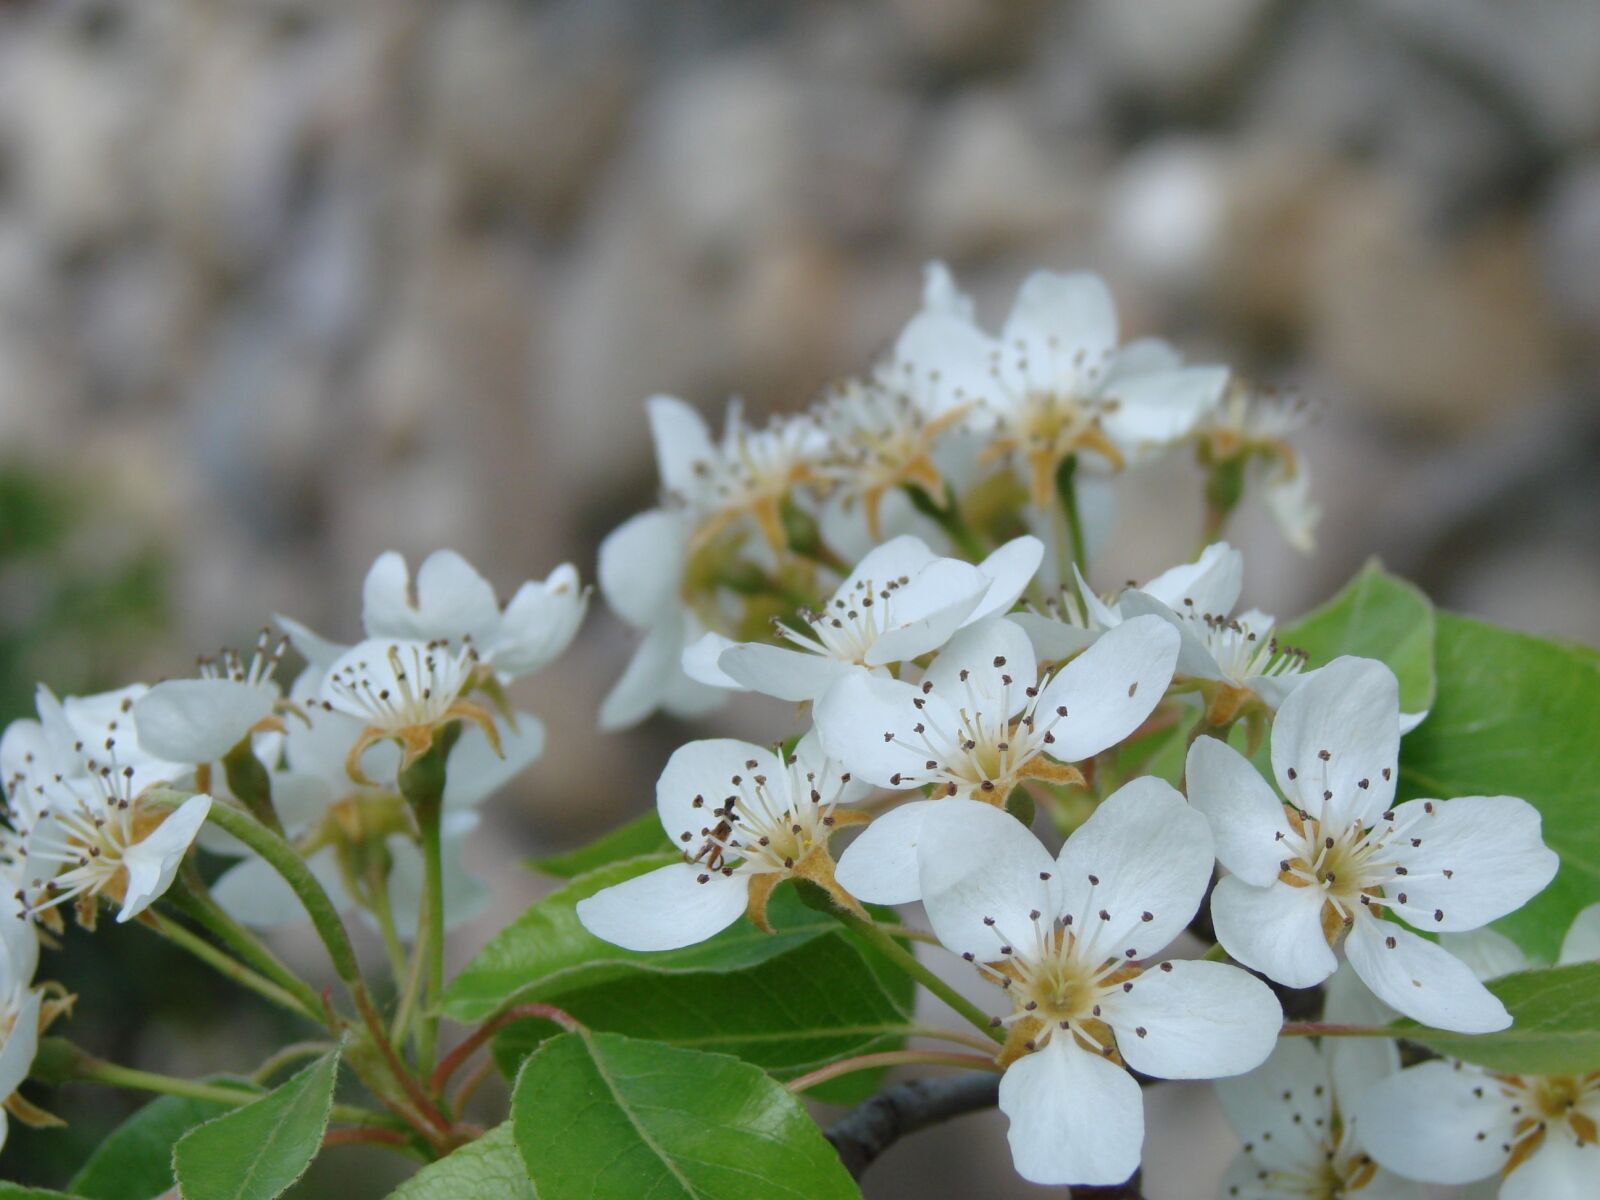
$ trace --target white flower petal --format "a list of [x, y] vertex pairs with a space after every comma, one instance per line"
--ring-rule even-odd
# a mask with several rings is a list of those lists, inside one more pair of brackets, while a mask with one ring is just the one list
[[[500, 623], [500, 610], [494, 588], [456, 551], [444, 549], [430, 554], [419, 567], [416, 579], [415, 627], [424, 638], [456, 640], [469, 637], [481, 645], [487, 643], [497, 631]], [[387, 629], [369, 629], [369, 636], [391, 636]], [[406, 636], [396, 629], [392, 636]]]
[[695, 500], [705, 486], [698, 469], [719, 459], [706, 422], [697, 410], [679, 398], [657, 394], [646, 401], [646, 410], [654, 445], [658, 474], [664, 491], [687, 500]]
[[[1295, 672], [1275, 675], [1247, 675], [1243, 681], [1244, 686], [1258, 697], [1267, 708], [1275, 711], [1280, 708], [1292, 693], [1306, 683], [1315, 672]], [[1402, 714], [1402, 726], [1400, 733], [1404, 733], [1404, 714]]]
[[939, 558], [922, 539], [909, 535], [901, 535], [890, 539], [866, 553], [834, 593], [832, 599], [849, 600], [859, 588], [869, 583], [880, 586], [903, 577], [910, 579]]
[[746, 691], [746, 687], [737, 679], [727, 674], [721, 666], [719, 660], [722, 653], [736, 645], [732, 640], [723, 635], [713, 632], [706, 632], [685, 647], [681, 656], [681, 664], [683, 671], [690, 679], [710, 687], [733, 691]]
[[[749, 876], [740, 872], [728, 877], [688, 863], [673, 863], [606, 889], [576, 903], [578, 919], [592, 935], [628, 950], [657, 951], [681, 948], [706, 940], [738, 920], [747, 907]], [[709, 875], [705, 883], [696, 882], [701, 875]]]
[[14, 985], [27, 985], [32, 981], [37, 968], [39, 948], [37, 926], [25, 917], [22, 903], [15, 895], [16, 888], [6, 879], [7, 887], [0, 894], [0, 995]]
[[913, 317], [901, 334], [893, 351], [898, 380], [923, 413], [935, 418], [953, 409], [996, 400], [998, 394], [991, 368], [993, 341], [967, 319], [946, 312], [925, 311]]
[[500, 745], [498, 754], [482, 729], [475, 724], [465, 723], [461, 734], [448, 759], [443, 803], [446, 811], [475, 807], [519, 775], [541, 755], [545, 744], [545, 729], [538, 717], [519, 711], [511, 718], [498, 721]]
[[1511, 940], [1489, 928], [1480, 928], [1466, 932], [1441, 934], [1439, 944], [1453, 956], [1464, 962], [1478, 979], [1484, 982], [1530, 968], [1531, 964], [1521, 949]]
[[922, 698], [938, 715], [937, 720], [958, 718], [937, 696], [924, 697], [916, 687], [902, 681], [857, 673], [844, 677], [821, 697], [815, 707], [815, 724], [825, 750], [860, 778], [883, 787], [899, 787], [901, 776], [919, 776], [925, 769], [926, 757], [903, 740], [915, 736], [912, 729], [921, 715], [913, 702]]
[[1173, 961], [1170, 970], [1148, 970], [1132, 981], [1132, 988], [1111, 994], [1103, 1003], [1106, 1019], [1116, 1032], [1118, 1048], [1131, 1069], [1161, 1078], [1201, 1079], [1241, 1074], [1260, 1065], [1274, 1049], [1282, 1022], [1282, 1009], [1270, 988], [1249, 973], [1229, 964], [1197, 961]]
[[1413, 800], [1394, 810], [1405, 835], [1393, 847], [1393, 858], [1406, 867], [1407, 917], [1430, 929], [1451, 932], [1474, 929], [1519, 908], [1551, 882], [1559, 866], [1559, 857], [1542, 842], [1540, 813], [1521, 798], [1503, 797], [1464, 797], [1443, 801]]
[[931, 684], [933, 693], [957, 709], [979, 710], [992, 718], [1000, 712], [1002, 698], [1007, 717], [1017, 714], [1027, 703], [1026, 689], [1032, 686], [1038, 674], [1033, 648], [1024, 630], [1005, 617], [994, 617], [966, 627], [954, 635], [923, 676], [924, 686]]
[[1565, 964], [1594, 961], [1600, 961], [1600, 903], [1586, 907], [1577, 914], [1562, 943], [1558, 963]]
[[1497, 1173], [1508, 1156], [1503, 1147], [1513, 1121], [1505, 1099], [1480, 1070], [1438, 1059], [1406, 1069], [1370, 1089], [1355, 1111], [1362, 1145], [1380, 1164], [1409, 1178], [1444, 1184], [1465, 1184]]
[[615, 731], [637, 724], [663, 704], [678, 679], [682, 677], [681, 662], [683, 632], [681, 622], [663, 624], [649, 631], [635, 651], [622, 675], [602, 703], [598, 721], [602, 730]]
[[918, 837], [918, 865], [922, 898], [932, 929], [946, 947], [957, 953], [973, 953], [979, 961], [999, 960], [1006, 941], [1032, 932], [1036, 913], [1048, 914], [1056, 905], [1050, 878], [1057, 866], [1048, 852], [1026, 826], [1002, 809], [977, 801], [950, 799], [930, 804], [924, 811]]
[[1084, 368], [1106, 368], [1119, 336], [1114, 302], [1105, 282], [1094, 274], [1036, 271], [1025, 279], [1000, 337], [1008, 356], [1017, 351], [1028, 357], [1030, 373], [1054, 379], [1060, 371], [1076, 373], [1080, 362]]
[[132, 846], [124, 853], [122, 861], [127, 877], [124, 901], [117, 917], [119, 923], [126, 922], [144, 910], [170, 886], [183, 859], [209, 813], [212, 801], [209, 795], [195, 795], [186, 800], [141, 841]]
[[1251, 1178], [1256, 1164], [1273, 1169], [1303, 1168], [1316, 1164], [1322, 1156], [1333, 1109], [1327, 1066], [1319, 1052], [1303, 1037], [1280, 1038], [1269, 1056], [1258, 1068], [1244, 1075], [1219, 1080], [1214, 1088], [1226, 1118], [1253, 1160]]
[[911, 801], [879, 815], [849, 844], [838, 861], [835, 874], [838, 882], [847, 892], [865, 903], [888, 905], [911, 903], [922, 898], [918, 861], [918, 849], [923, 819], [931, 807], [944, 801]]
[[962, 625], [971, 622], [971, 614], [990, 585], [987, 577], [972, 565], [952, 559], [939, 559], [923, 567], [905, 587], [878, 601], [887, 605], [885, 627], [862, 657], [865, 664], [872, 667], [913, 659], [942, 647]]
[[797, 703], [818, 699], [838, 680], [858, 669], [833, 657], [761, 643], [740, 643], [729, 646], [718, 655], [718, 669], [741, 688]]
[[1034, 648], [1036, 658], [1042, 663], [1062, 663], [1080, 653], [1099, 638], [1100, 631], [1075, 626], [1039, 613], [1023, 611], [1011, 614], [1008, 619], [1024, 630]]
[[227, 679], [179, 679], [157, 684], [134, 704], [132, 713], [141, 747], [156, 756], [176, 762], [208, 763], [221, 759], [259, 723], [272, 715], [278, 690], [270, 684], [255, 684]]
[[657, 811], [665, 831], [676, 846], [698, 848], [718, 819], [712, 811], [722, 808], [728, 796], [740, 793], [740, 786], [732, 780], [765, 776], [775, 781], [782, 770], [775, 755], [768, 749], [736, 739], [703, 739], [684, 744], [671, 755], [658, 780], [656, 790]]
[[1106, 431], [1113, 440], [1132, 451], [1168, 445], [1188, 435], [1203, 416], [1217, 405], [1229, 377], [1229, 369], [1219, 366], [1200, 366], [1125, 375], [1106, 381], [1103, 394], [1120, 402], [1103, 418]]
[[1049, 719], [1063, 706], [1068, 712], [1054, 727], [1055, 743], [1050, 754], [1064, 763], [1084, 760], [1126, 738], [1147, 718], [1166, 693], [1176, 663], [1179, 641], [1176, 631], [1157, 617], [1142, 617], [1126, 621], [1102, 635], [1094, 644], [1060, 669], [1042, 690], [1038, 705], [1039, 719]]
[[634, 515], [606, 536], [599, 547], [596, 578], [609, 606], [623, 620], [636, 628], [651, 629], [663, 623], [663, 615], [677, 610], [688, 537], [688, 517], [683, 513], [657, 509]]
[[943, 312], [969, 320], [973, 319], [975, 310], [972, 297], [960, 289], [946, 263], [933, 259], [925, 265], [922, 305], [925, 310]]
[[1180, 368], [1183, 364], [1182, 356], [1169, 343], [1157, 338], [1147, 337], [1130, 341], [1119, 349], [1107, 374], [1108, 381], [1113, 381], [1125, 376], [1142, 374], [1154, 371], [1167, 371]]
[[1158, 600], [1175, 612], [1191, 611], [1200, 615], [1225, 615], [1231, 613], [1238, 599], [1243, 579], [1243, 558], [1241, 553], [1224, 541], [1207, 545], [1196, 561], [1169, 568], [1137, 589]]
[[[1352, 1119], [1357, 1104], [1368, 1088], [1399, 1071], [1400, 1063], [1396, 1042], [1387, 1038], [1330, 1038], [1323, 1043], [1323, 1054], [1332, 1077], [1335, 1097], [1347, 1119]], [[1370, 991], [1349, 963], [1344, 961], [1329, 980], [1322, 1020], [1334, 1024], [1378, 1026], [1390, 1023], [1398, 1015]]]
[[[228, 868], [211, 887], [213, 897], [230, 916], [251, 928], [271, 929], [306, 924], [310, 919], [294, 892], [276, 871], [261, 858], [248, 858]], [[351, 906], [333, 848], [327, 847], [305, 859], [306, 865], [328, 893], [337, 910], [343, 911]]]
[[1122, 617], [1120, 613], [1105, 603], [1089, 584], [1077, 564], [1073, 562], [1072, 570], [1073, 579], [1087, 615], [1091, 621], [1102, 629], [1108, 629], [1121, 623]]
[[1402, 1014], [1432, 1027], [1466, 1033], [1488, 1033], [1508, 1027], [1512, 1020], [1501, 1002], [1478, 981], [1469, 968], [1446, 951], [1394, 922], [1380, 920], [1368, 914], [1358, 914], [1345, 942], [1346, 957], [1362, 979], [1379, 998]]
[[345, 645], [325, 639], [300, 622], [281, 614], [275, 614], [273, 619], [288, 638], [295, 650], [313, 667], [325, 670], [349, 648]]
[[1033, 578], [1043, 560], [1044, 543], [1035, 537], [1024, 535], [1011, 540], [994, 551], [979, 564], [979, 569], [991, 582], [981, 602], [968, 619], [974, 622], [995, 614], [1004, 614], [1011, 609]]
[[1317, 528], [1322, 515], [1321, 507], [1310, 498], [1311, 474], [1309, 466], [1302, 455], [1293, 474], [1286, 474], [1281, 471], [1271, 474], [1263, 490], [1263, 500], [1270, 514], [1288, 543], [1296, 550], [1308, 554], [1315, 549]]
[[[1278, 711], [1271, 734], [1271, 762], [1282, 793], [1326, 824], [1342, 827], [1358, 819], [1369, 825], [1393, 800], [1398, 749], [1398, 685], [1390, 668], [1375, 660], [1342, 656], [1318, 670], [1314, 678], [1293, 692]], [[1324, 791], [1333, 793], [1324, 801]]]
[[8, 1098], [27, 1077], [37, 1051], [39, 1018], [43, 992], [29, 989], [17, 1012], [13, 1027], [0, 1046], [0, 1102]]
[[1592, 1143], [1581, 1145], [1569, 1135], [1563, 1132], [1548, 1137], [1530, 1158], [1515, 1168], [1505, 1179], [1500, 1188], [1499, 1200], [1594, 1200], [1597, 1182], [1600, 1178], [1600, 1147]]
[[1251, 886], [1235, 876], [1220, 879], [1211, 897], [1211, 911], [1218, 940], [1233, 959], [1289, 987], [1308, 987], [1329, 978], [1338, 963], [1321, 931], [1321, 915], [1324, 901], [1321, 889], [1292, 887], [1279, 881], [1265, 888]]
[[1144, 1125], [1141, 1088], [1124, 1069], [1079, 1048], [1068, 1038], [1054, 1038], [1042, 1048], [1011, 1063], [999, 1085], [999, 1107], [1009, 1120], [1008, 1138], [1015, 1168], [1024, 1179], [1040, 1184], [1108, 1185], [1124, 1181], [1139, 1167]]
[[1291, 834], [1281, 800], [1250, 762], [1224, 742], [1212, 737], [1197, 737], [1188, 754], [1186, 772], [1189, 802], [1207, 817], [1214, 839], [1218, 862], [1252, 887], [1268, 887], [1277, 879], [1283, 855], [1281, 840]]
[[582, 623], [587, 608], [588, 593], [581, 585], [575, 566], [563, 563], [543, 581], [527, 581], [518, 589], [501, 616], [497, 631], [481, 649], [496, 671], [513, 678], [531, 674], [558, 658], [570, 645]]
[[1125, 592], [1118, 601], [1118, 609], [1122, 619], [1158, 618], [1168, 623], [1179, 634], [1180, 644], [1174, 670], [1177, 675], [1190, 679], [1205, 680], [1222, 680], [1224, 674], [1206, 640], [1204, 624], [1181, 616], [1155, 597], [1137, 589]]
[[1418, 727], [1428, 717], [1430, 710], [1425, 709], [1416, 713], [1401, 712], [1399, 719], [1399, 732], [1402, 737], [1408, 734]]
[[1153, 775], [1134, 779], [1107, 798], [1067, 840], [1056, 861], [1063, 913], [1072, 913], [1079, 938], [1091, 938], [1105, 957], [1145, 958], [1160, 951], [1182, 931], [1199, 908], [1212, 875], [1213, 851], [1211, 832], [1203, 815], [1186, 803], [1171, 785]]

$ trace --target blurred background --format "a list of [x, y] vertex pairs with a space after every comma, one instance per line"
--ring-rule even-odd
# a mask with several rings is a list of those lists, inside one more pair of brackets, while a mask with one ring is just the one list
[[[643, 397], [673, 391], [714, 412], [735, 392], [758, 412], [792, 408], [884, 349], [916, 306], [924, 260], [946, 258], [994, 324], [1028, 269], [1093, 267], [1110, 278], [1130, 333], [1160, 331], [1194, 355], [1303, 392], [1322, 408], [1304, 442], [1326, 513], [1316, 556], [1297, 556], [1250, 505], [1230, 533], [1249, 563], [1245, 601], [1290, 617], [1326, 596], [1374, 553], [1448, 606], [1532, 631], [1600, 642], [1600, 9], [1590, 0], [823, 0], [797, 5], [761, 0], [381, 0], [53, 0], [0, 7], [0, 700], [6, 720], [28, 712], [35, 678], [71, 692], [186, 672], [196, 654], [244, 642], [277, 610], [345, 639], [357, 633], [360, 577], [378, 551], [459, 548], [503, 591], [570, 558], [590, 580], [599, 537], [655, 497]], [[456, 939], [462, 959], [541, 890], [519, 859], [571, 845], [645, 808], [665, 754], [693, 731], [664, 721], [601, 741], [593, 717], [633, 638], [597, 610], [573, 651], [525, 695], [551, 729], [547, 756], [494, 806], [470, 859], [496, 883], [496, 910]], [[178, 1072], [247, 1070], [283, 1033], [261, 1007], [167, 959], [152, 938], [133, 932], [74, 942], [46, 965], [83, 995], [71, 1035], [100, 1054]], [[900, 1145], [868, 1178], [867, 1195], [1017, 1196], [996, 1115]], [[1200, 474], [1176, 460], [1124, 481], [1118, 538], [1095, 582], [1147, 576], [1192, 551]], [[1151, 1103], [1176, 1122], [1147, 1171], [1151, 1200], [1205, 1197], [1236, 1147], [1203, 1088], [1171, 1087]], [[43, 1099], [75, 1121], [69, 1132], [13, 1131], [0, 1175], [57, 1185], [128, 1105], [71, 1089]], [[380, 1196], [389, 1179], [357, 1149], [337, 1153], [296, 1195]], [[709, 727], [765, 737], [762, 709]]]

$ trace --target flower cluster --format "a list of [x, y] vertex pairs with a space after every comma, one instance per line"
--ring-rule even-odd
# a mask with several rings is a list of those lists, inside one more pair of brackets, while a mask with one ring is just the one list
[[[820, 651], [822, 659], [874, 666], [872, 641], [891, 619], [850, 604], [867, 577], [849, 568], [875, 546], [905, 533], [970, 560], [983, 537], [1031, 532], [1040, 540], [1040, 601], [1111, 527], [1105, 487], [1117, 474], [1187, 445], [1208, 474], [1208, 530], [1218, 530], [1253, 480], [1293, 545], [1310, 549], [1318, 514], [1309, 499], [1309, 471], [1287, 439], [1308, 416], [1305, 405], [1259, 392], [1220, 366], [1187, 366], [1172, 347], [1150, 338], [1121, 343], [1115, 309], [1105, 284], [1094, 275], [1039, 272], [1027, 278], [998, 336], [983, 329], [942, 263], [929, 266], [922, 308], [906, 326], [887, 358], [865, 375], [831, 386], [810, 408], [752, 428], [733, 404], [720, 440], [684, 401], [659, 395], [647, 403], [662, 490], [660, 506], [631, 519], [604, 540], [598, 580], [611, 609], [644, 637], [601, 712], [604, 726], [626, 727], [658, 709], [688, 717], [718, 705], [730, 680], [719, 673], [716, 649], [731, 640]], [[1220, 670], [1270, 677], [1292, 660], [1269, 654], [1270, 627], [1226, 616], [1229, 604], [1204, 608], [1219, 624], [1203, 639], [1222, 655]], [[934, 602], [947, 619], [966, 585], [927, 579], [896, 606], [905, 613]], [[768, 691], [744, 678], [796, 665], [748, 651], [730, 681]], [[804, 689], [828, 672], [814, 662], [788, 690]], [[876, 575], [892, 562], [874, 562], [871, 576], [878, 587], [905, 574]], [[993, 594], [981, 608], [999, 610]]]

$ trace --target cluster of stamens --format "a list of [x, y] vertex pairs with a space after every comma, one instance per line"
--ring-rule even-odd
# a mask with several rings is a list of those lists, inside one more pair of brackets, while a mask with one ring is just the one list
[[801, 650], [859, 665], [863, 664], [865, 656], [891, 622], [891, 602], [896, 592], [910, 582], [910, 576], [902, 576], [879, 584], [869, 579], [857, 581], [848, 594], [834, 597], [825, 611], [805, 609], [799, 612], [814, 636], [809, 636], [776, 618], [772, 622], [775, 633]]
[[[374, 671], [365, 660], [345, 666], [329, 675], [324, 687], [358, 711], [371, 726], [388, 732], [427, 727], [441, 723], [473, 678], [480, 655], [468, 638], [459, 650], [451, 650], [445, 643], [436, 641], [421, 645], [390, 645], [386, 652], [386, 670]], [[324, 700], [324, 708], [332, 711], [334, 706]]]
[[751, 874], [790, 871], [816, 847], [825, 846], [835, 824], [834, 809], [851, 776], [842, 774], [825, 795], [816, 771], [804, 769], [794, 760], [782, 763], [775, 778], [761, 771], [759, 761], [751, 759], [745, 762], [745, 770], [729, 777], [729, 791], [719, 799], [698, 793], [691, 802], [693, 809], [704, 812], [709, 823], [678, 833], [688, 861], [705, 867], [697, 881], [707, 883], [714, 873], [731, 877], [736, 870]]
[[[1487, 1087], [1498, 1087], [1502, 1098], [1510, 1100], [1509, 1113], [1513, 1121], [1501, 1144], [1508, 1157], [1501, 1174], [1507, 1175], [1531, 1156], [1553, 1132], [1571, 1137], [1582, 1147], [1600, 1144], [1600, 1071], [1580, 1076], [1523, 1076], [1490, 1074], [1485, 1084], [1475, 1089], [1475, 1095], [1482, 1099]], [[1493, 1135], [1489, 1130], [1479, 1130], [1476, 1135], [1480, 1142]]]
[[215, 658], [201, 658], [198, 662], [198, 676], [204, 679], [220, 679], [252, 686], [260, 686], [270, 682], [280, 664], [289, 640], [285, 636], [273, 641], [271, 631], [263, 629], [259, 634], [254, 651], [247, 662], [237, 650], [225, 649]]
[[1202, 629], [1205, 645], [1223, 675], [1237, 684], [1252, 676], [1277, 676], [1299, 674], [1305, 670], [1310, 656], [1303, 650], [1281, 644], [1273, 635], [1273, 628], [1255, 629], [1235, 618], [1224, 615], [1194, 613], [1192, 600], [1185, 598], [1185, 615]]
[[[1306, 1200], [1348, 1200], [1367, 1186], [1377, 1173], [1377, 1164], [1361, 1147], [1354, 1136], [1353, 1125], [1344, 1119], [1335, 1101], [1331, 1118], [1304, 1113], [1295, 1107], [1295, 1092], [1286, 1088], [1281, 1097], [1282, 1103], [1291, 1110], [1291, 1121], [1297, 1125], [1309, 1124], [1320, 1147], [1320, 1155], [1313, 1161], [1272, 1168], [1260, 1167], [1255, 1174], [1258, 1182], [1271, 1185], [1274, 1194]], [[1311, 1095], [1319, 1102], [1327, 1091], [1327, 1085], [1319, 1082], [1310, 1087]], [[1253, 1156], [1257, 1147], [1256, 1140], [1245, 1141], [1244, 1152]], [[1240, 1195], [1240, 1187], [1230, 1184], [1228, 1196]], [[1269, 1129], [1260, 1134], [1260, 1141], [1270, 1141], [1272, 1134]]]

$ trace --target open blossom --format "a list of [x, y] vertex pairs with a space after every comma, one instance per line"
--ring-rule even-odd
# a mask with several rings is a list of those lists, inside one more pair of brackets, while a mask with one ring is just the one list
[[792, 757], [732, 738], [688, 742], [670, 758], [657, 785], [657, 809], [666, 833], [683, 849], [684, 859], [606, 889], [577, 903], [577, 915], [590, 933], [627, 949], [646, 951], [673, 949], [706, 940], [746, 914], [762, 929], [768, 928], [765, 913], [772, 890], [786, 878], [804, 879], [824, 888], [842, 906], [860, 912], [858, 903], [836, 883], [828, 843], [834, 831], [863, 818], [843, 806], [859, 800], [866, 790], [823, 754], [814, 735], [800, 741]]
[[896, 355], [957, 403], [978, 402], [993, 422], [993, 452], [1013, 457], [1024, 468], [1035, 507], [1050, 506], [1058, 467], [1070, 456], [1084, 454], [1089, 461], [1116, 468], [1132, 457], [1186, 436], [1221, 396], [1228, 372], [1222, 367], [1183, 367], [1177, 354], [1163, 344], [1145, 341], [1118, 348], [1118, 325], [1112, 298], [1104, 283], [1094, 275], [1036, 272], [1025, 281], [999, 338], [987, 336], [958, 306], [927, 307], [910, 323], [897, 344]]
[[[1244, 1146], [1223, 1177], [1222, 1200], [1423, 1200], [1420, 1188], [1382, 1168], [1363, 1148], [1356, 1122], [1356, 1106], [1373, 1086], [1399, 1071], [1399, 1053], [1393, 1041], [1379, 1038], [1325, 1038], [1319, 1048], [1303, 1037], [1282, 1038], [1264, 1064], [1248, 1074], [1218, 1081], [1215, 1088], [1225, 1114]], [[1323, 1020], [1333, 1023], [1383, 1024], [1393, 1017], [1344, 966], [1331, 981]]]
[[947, 801], [922, 826], [917, 859], [924, 905], [936, 936], [1003, 990], [1011, 1003], [998, 1104], [1010, 1121], [1009, 1140], [1017, 1172], [1034, 1183], [1107, 1185], [1123, 1181], [1140, 1165], [1144, 1123], [1140, 1087], [1128, 1070], [1163, 1078], [1212, 1078], [1246, 1072], [1267, 1058], [1281, 1025], [1280, 1007], [1268, 987], [1238, 968], [1214, 962], [1150, 961], [1185, 928], [1201, 901], [1213, 867], [1207, 823], [1164, 781], [1144, 776], [1111, 795], [1053, 857], [1021, 823], [995, 807], [969, 801]]
[[233, 651], [225, 651], [218, 659], [201, 661], [198, 678], [159, 682], [134, 702], [131, 713], [141, 747], [161, 757], [181, 763], [208, 764], [218, 761], [243, 740], [256, 733], [283, 732], [282, 720], [276, 715], [281, 696], [273, 677], [282, 655], [284, 641], [270, 647], [265, 632], [248, 662]]
[[[483, 668], [502, 681], [532, 674], [558, 657], [573, 640], [584, 614], [588, 600], [572, 564], [563, 564], [542, 581], [525, 581], [502, 611], [493, 586], [457, 552], [440, 549], [423, 561], [413, 581], [404, 556], [392, 551], [380, 555], [370, 568], [363, 584], [363, 626], [368, 638], [440, 643], [457, 651], [470, 644]], [[277, 620], [304, 658], [324, 669], [350, 648], [323, 639], [298, 622], [280, 615]]]
[[1333, 973], [1339, 943], [1358, 975], [1386, 1004], [1426, 1025], [1472, 1033], [1504, 1029], [1511, 1018], [1462, 961], [1399, 922], [1442, 933], [1475, 929], [1520, 907], [1553, 879], [1559, 860], [1541, 841], [1539, 812], [1519, 798], [1474, 797], [1394, 803], [1400, 725], [1397, 682], [1388, 667], [1370, 659], [1340, 658], [1321, 670], [1283, 703], [1272, 731], [1271, 758], [1282, 801], [1245, 758], [1217, 739], [1198, 738], [1186, 766], [1190, 800], [1212, 823], [1220, 863], [1230, 871], [1213, 893], [1212, 910], [1218, 939], [1232, 957], [1291, 987], [1311, 986]]
[[471, 644], [456, 650], [440, 643], [370, 639], [347, 650], [328, 669], [320, 689], [324, 707], [359, 719], [364, 726], [347, 751], [347, 769], [354, 780], [367, 783], [360, 764], [366, 749], [378, 741], [393, 740], [402, 747], [401, 770], [430, 749], [438, 730], [456, 721], [470, 722], [480, 728], [493, 746], [498, 747], [499, 734], [492, 716], [480, 705], [464, 698], [473, 680], [479, 660]]
[[1032, 578], [1044, 551], [1038, 540], [1025, 536], [1003, 546], [976, 566], [957, 559], [939, 557], [918, 538], [902, 535], [868, 553], [819, 611], [800, 614], [804, 629], [774, 621], [776, 632], [789, 646], [754, 643], [735, 644], [708, 634], [718, 648], [717, 668], [738, 685], [787, 700], [815, 700], [842, 677], [861, 670], [880, 670], [888, 664], [913, 660], [942, 647], [957, 630], [1010, 608]]
[[862, 675], [850, 677], [828, 692], [817, 707], [817, 725], [825, 747], [863, 780], [899, 791], [931, 786], [933, 799], [908, 802], [880, 816], [849, 846], [840, 862], [840, 879], [854, 895], [873, 903], [903, 903], [917, 899], [916, 847], [921, 820], [948, 798], [974, 799], [1001, 807], [1014, 789], [1031, 779], [1060, 784], [1083, 781], [1074, 765], [1127, 738], [1149, 715], [1164, 694], [1177, 656], [1177, 634], [1160, 619], [1146, 618], [1124, 622], [1046, 680], [1040, 681], [1035, 655], [1026, 634], [1007, 617], [993, 617], [961, 631], [935, 659], [919, 684]]

